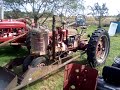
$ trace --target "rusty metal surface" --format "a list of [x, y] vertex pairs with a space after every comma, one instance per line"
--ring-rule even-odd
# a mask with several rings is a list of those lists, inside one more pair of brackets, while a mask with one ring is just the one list
[[38, 67], [34, 68], [29, 68], [27, 72], [24, 74], [24, 78], [21, 83], [21, 84], [17, 86], [18, 87], [11, 89], [13, 90], [17, 90], [31, 83], [32, 83], [37, 80], [41, 79], [47, 75], [61, 68], [67, 64], [75, 60], [80, 57], [80, 55], [76, 55], [76, 56], [72, 58], [61, 64], [60, 65], [57, 61], [58, 64], [53, 65], [45, 66], [41, 68]]
[[55, 45], [56, 47], [55, 43], [56, 39], [55, 41], [55, 15], [53, 15], [52, 30], [52, 58], [54, 61], [55, 57]]
[[72, 63], [74, 64], [69, 64], [65, 67], [64, 78], [64, 86], [63, 90], [96, 90], [96, 86], [97, 82], [98, 71], [95, 69], [93, 69], [84, 65], [76, 64]]
[[5, 89], [6, 90], [11, 90], [11, 89], [16, 87], [17, 85], [18, 80], [17, 75], [8, 85]]
[[31, 44], [30, 42], [31, 47], [31, 51], [30, 49], [31, 53], [32, 54], [45, 55], [47, 53], [48, 39], [48, 33], [46, 31], [38, 30], [34, 29], [36, 30], [32, 30], [30, 33], [30, 38]]
[[7, 45], [9, 43], [22, 37], [26, 35], [26, 33], [24, 33], [20, 35], [15, 37], [16, 38], [11, 39], [0, 44], [0, 47], [3, 46]]
[[[4, 68], [2, 67], [0, 67], [0, 90], [5, 90], [5, 89], [11, 82], [15, 77], [14, 75]], [[14, 83], [13, 87], [15, 85]], [[12, 88], [12, 85], [11, 86]]]

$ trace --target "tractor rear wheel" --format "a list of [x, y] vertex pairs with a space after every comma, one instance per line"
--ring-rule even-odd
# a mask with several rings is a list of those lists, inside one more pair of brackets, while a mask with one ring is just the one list
[[42, 67], [47, 65], [47, 61], [46, 57], [42, 56], [39, 56], [41, 57], [38, 57], [32, 60], [32, 61], [30, 65], [32, 67]]
[[95, 31], [90, 38], [89, 43], [88, 41], [87, 54], [87, 58], [89, 62], [89, 63], [92, 67], [96, 67], [96, 66], [104, 64], [108, 55], [110, 47], [110, 39], [108, 34], [106, 30], [102, 29], [99, 29]]
[[30, 54], [31, 45], [30, 44], [31, 42], [30, 37], [30, 33], [28, 33], [26, 37], [26, 43], [25, 43], [27, 48]]
[[24, 73], [27, 69], [28, 71], [28, 67], [32, 61], [33, 57], [29, 55], [30, 56], [27, 56], [23, 62], [23, 71]]

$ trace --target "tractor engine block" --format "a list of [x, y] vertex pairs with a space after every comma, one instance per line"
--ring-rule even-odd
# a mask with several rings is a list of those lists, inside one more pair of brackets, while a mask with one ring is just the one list
[[31, 41], [30, 39], [31, 50], [30, 50], [32, 54], [45, 55], [47, 52], [47, 48], [49, 40], [48, 39], [48, 32], [44, 30], [39, 29], [41, 30], [35, 29], [30, 32], [30, 37]]

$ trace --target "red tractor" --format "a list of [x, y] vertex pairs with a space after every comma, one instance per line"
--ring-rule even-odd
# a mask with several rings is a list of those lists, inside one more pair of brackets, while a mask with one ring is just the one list
[[[36, 28], [33, 27], [27, 34], [26, 39], [26, 43], [27, 47], [30, 52], [30, 55], [27, 56], [22, 58], [18, 58], [11, 61], [6, 65], [4, 67], [0, 67], [0, 88], [4, 88], [2, 90], [6, 89], [7, 90], [16, 90], [21, 88], [39, 79], [40, 79], [54, 71], [55, 71], [61, 68], [67, 64], [68, 64], [74, 60], [80, 58], [80, 54], [77, 53], [77, 50], [79, 53], [79, 50], [83, 51], [83, 53], [87, 53], [87, 58], [90, 65], [94, 67], [101, 64], [105, 63], [106, 59], [108, 55], [110, 46], [110, 42], [108, 34], [106, 30], [99, 28], [101, 29], [95, 30], [95, 31], [91, 36], [89, 40], [85, 39], [82, 38], [84, 34], [83, 35], [84, 30], [80, 31], [82, 32], [77, 34], [71, 35], [69, 35], [70, 30], [64, 27], [65, 23], [63, 23], [62, 27], [55, 27], [55, 16], [53, 16], [53, 19], [52, 32], [45, 28], [41, 27], [41, 26]], [[15, 73], [13, 69], [21, 65], [22, 65], [23, 69], [23, 71], [18, 74]]]
[[[95, 30], [95, 31], [91, 36], [88, 42], [88, 39], [83, 39], [84, 30], [80, 31], [82, 32], [74, 35], [69, 35], [70, 30], [64, 28], [65, 23], [61, 23], [63, 24], [62, 27], [56, 27], [55, 29], [55, 22], [53, 18], [53, 28], [52, 32], [47, 32], [47, 30], [45, 29], [40, 28], [38, 29], [40, 30], [36, 29], [30, 31], [26, 42], [27, 42], [28, 49], [29, 49], [32, 56], [37, 56], [32, 59], [30, 63], [29, 59], [27, 65], [25, 60], [25, 68], [26, 68], [30, 65], [35, 67], [41, 65], [41, 63], [45, 65], [46, 65], [47, 59], [50, 60], [52, 59], [52, 61], [60, 59], [65, 57], [70, 54], [72, 53], [70, 52], [75, 52], [79, 50], [81, 50], [87, 53], [87, 58], [90, 65], [94, 67], [105, 63], [107, 57], [109, 52], [110, 45], [110, 41], [109, 36], [106, 30], [99, 28], [101, 29]], [[45, 58], [44, 59], [44, 60], [41, 59]], [[23, 65], [24, 67], [24, 64]]]
[[1, 46], [10, 42], [11, 45], [14, 46], [19, 46], [23, 44], [24, 44], [24, 43], [26, 39], [25, 34], [28, 30], [26, 26], [26, 22], [22, 20], [6, 19], [8, 20], [0, 20], [0, 41], [1, 45], [0, 46]]

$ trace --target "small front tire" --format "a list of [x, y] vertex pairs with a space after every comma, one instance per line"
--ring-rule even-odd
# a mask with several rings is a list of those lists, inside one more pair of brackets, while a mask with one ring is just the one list
[[42, 56], [38, 57], [32, 60], [31, 64], [29, 65], [34, 68], [35, 67], [42, 67], [47, 65], [47, 61], [46, 57]]

